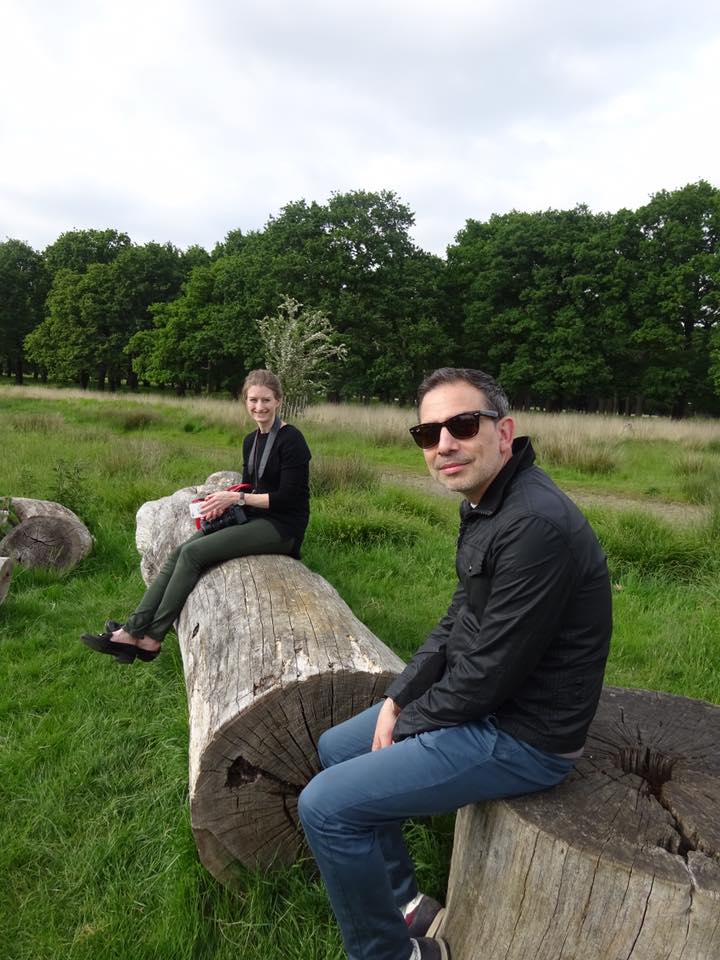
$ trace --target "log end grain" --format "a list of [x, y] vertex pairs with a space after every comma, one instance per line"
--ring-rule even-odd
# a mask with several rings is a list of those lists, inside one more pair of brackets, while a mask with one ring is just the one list
[[204, 742], [196, 776], [191, 779], [191, 819], [201, 859], [209, 869], [219, 853], [228, 863], [233, 859], [246, 867], [267, 869], [275, 865], [292, 863], [304, 848], [303, 833], [297, 817], [297, 799], [304, 786], [319, 770], [317, 742], [323, 730], [352, 716], [381, 699], [395, 672], [374, 673], [326, 671], [289, 683], [281, 683], [258, 697]]
[[88, 529], [72, 511], [58, 503], [24, 498], [11, 498], [12, 512], [19, 521], [0, 542], [0, 554], [6, 554], [25, 567], [48, 567], [58, 569], [69, 569], [75, 566], [91, 552], [94, 541]]

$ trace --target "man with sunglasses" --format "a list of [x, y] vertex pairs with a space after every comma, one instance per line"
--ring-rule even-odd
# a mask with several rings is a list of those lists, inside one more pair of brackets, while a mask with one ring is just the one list
[[606, 559], [596, 537], [581, 512], [537, 466], [529, 437], [516, 438], [505, 394], [491, 377], [475, 369], [441, 368], [425, 379], [418, 392], [420, 423], [409, 431], [423, 453], [430, 472], [445, 488], [464, 494], [456, 559], [458, 585], [447, 612], [402, 673], [390, 684], [383, 702], [322, 734], [318, 747], [323, 769], [300, 795], [299, 814], [324, 879], [351, 960], [450, 960], [449, 944], [434, 935], [442, 917], [440, 905], [419, 893], [400, 827], [406, 818], [456, 810], [463, 805], [548, 789], [567, 777], [580, 754], [600, 696], [611, 631], [611, 594]]

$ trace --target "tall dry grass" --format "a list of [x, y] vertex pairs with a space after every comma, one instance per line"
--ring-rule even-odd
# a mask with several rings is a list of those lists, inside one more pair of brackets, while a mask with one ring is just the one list
[[711, 444], [720, 443], [720, 419], [694, 418], [678, 420], [662, 417], [626, 417], [611, 415], [568, 413], [519, 412], [514, 415], [520, 432], [535, 436], [544, 435], [548, 437], [561, 436], [571, 441], [580, 436], [591, 442], [615, 443], [622, 440], [654, 441], [663, 440], [679, 443], [689, 448], [703, 448]]
[[[135, 408], [139, 411], [148, 406], [180, 409], [190, 416], [218, 425], [235, 427], [251, 422], [242, 403], [230, 399], [200, 397], [181, 397], [157, 393], [115, 393], [107, 391], [89, 391], [76, 388], [63, 388], [26, 385], [18, 387], [2, 385], [0, 389], [0, 398], [5, 397], [11, 398], [21, 396], [29, 399], [83, 401], [94, 404], [107, 404], [126, 410]], [[152, 413], [145, 414], [137, 413], [140, 418], [144, 417], [148, 420], [154, 419]]]
[[[720, 420], [700, 418], [679, 420], [657, 417], [624, 418], [619, 416], [572, 413], [550, 413], [521, 411], [513, 414], [519, 433], [544, 438], [548, 446], [557, 443], [573, 446], [583, 443], [604, 444], [610, 449], [619, 441], [631, 439], [641, 441], [667, 440], [678, 443], [690, 449], [700, 449], [720, 443]], [[407, 429], [418, 420], [415, 409], [382, 404], [364, 405], [323, 403], [307, 409], [302, 421], [343, 430], [351, 428], [364, 435], [382, 434], [405, 438]]]
[[[572, 446], [580, 442], [611, 445], [626, 439], [642, 441], [666, 440], [677, 443], [688, 449], [720, 449], [720, 419], [696, 418], [677, 420], [661, 417], [626, 417], [610, 415], [521, 411], [513, 414], [519, 433], [543, 438], [548, 445], [559, 442]], [[190, 415], [221, 426], [241, 426], [250, 421], [242, 404], [234, 400], [200, 397], [178, 397], [155, 393], [135, 394], [84, 391], [80, 389], [31, 386], [4, 386], [0, 388], [0, 397], [21, 395], [28, 398], [78, 400], [127, 406], [153, 405], [180, 408]], [[385, 404], [321, 403], [307, 408], [297, 422], [344, 430], [351, 429], [380, 443], [390, 443], [401, 437], [406, 440], [406, 430], [418, 420], [414, 409]]]

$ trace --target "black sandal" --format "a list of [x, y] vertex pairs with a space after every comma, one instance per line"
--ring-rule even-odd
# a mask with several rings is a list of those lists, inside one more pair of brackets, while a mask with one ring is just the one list
[[[145, 662], [149, 662], [155, 659], [160, 652], [161, 648], [156, 651], [151, 651], [139, 648], [140, 647], [134, 647], [136, 654], [136, 658]], [[113, 620], [107, 620], [105, 623], [105, 630], [109, 635], [122, 628], [122, 624]], [[126, 644], [122, 644], [122, 646], [131, 646]]]
[[100, 635], [83, 635], [81, 639], [86, 645], [97, 652], [114, 656], [118, 663], [127, 664], [132, 664], [138, 654], [138, 648], [134, 645], [117, 642], [113, 642], [110, 633], [105, 633]]

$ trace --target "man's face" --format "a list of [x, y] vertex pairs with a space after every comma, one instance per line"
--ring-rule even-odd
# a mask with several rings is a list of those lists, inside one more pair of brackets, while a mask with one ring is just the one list
[[[511, 457], [515, 422], [509, 417], [496, 420], [481, 417], [477, 435], [467, 440], [459, 440], [453, 437], [445, 426], [441, 431], [438, 445], [422, 450], [431, 475], [448, 489], [462, 493], [473, 503], [477, 503], [500, 470]], [[488, 403], [484, 393], [464, 380], [437, 386], [425, 395], [419, 411], [421, 422], [443, 422], [460, 413], [488, 409]]]

